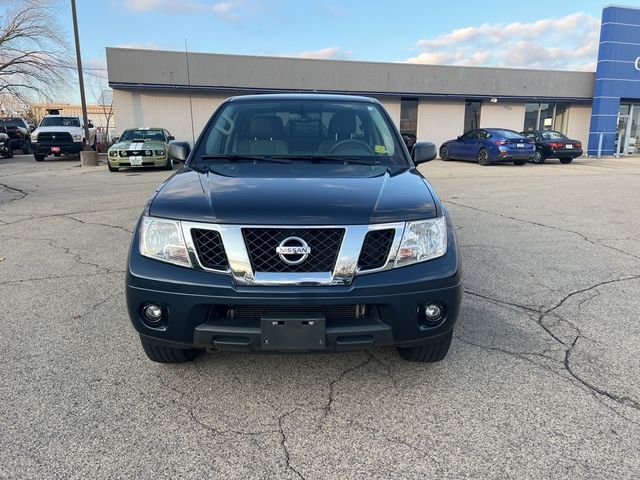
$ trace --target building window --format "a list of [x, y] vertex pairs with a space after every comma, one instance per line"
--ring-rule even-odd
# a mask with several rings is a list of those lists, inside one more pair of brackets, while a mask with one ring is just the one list
[[536, 102], [525, 104], [524, 131], [541, 130], [557, 130], [565, 133], [567, 125], [567, 112], [569, 104], [560, 102]]
[[413, 135], [417, 135], [417, 126], [418, 104], [418, 99], [401, 99], [400, 122], [400, 131], [403, 133], [407, 133]]
[[464, 132], [475, 129], [479, 128], [480, 124], [480, 118], [482, 101], [473, 101], [467, 100], [465, 104]]

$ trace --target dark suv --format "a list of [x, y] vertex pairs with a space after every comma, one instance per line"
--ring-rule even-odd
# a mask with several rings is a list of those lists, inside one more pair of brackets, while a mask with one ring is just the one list
[[32, 148], [30, 134], [30, 127], [27, 121], [19, 117], [5, 117], [0, 119], [0, 127], [4, 127], [3, 130], [9, 137], [8, 147], [12, 150], [22, 150], [22, 154], [29, 154]]
[[240, 96], [224, 102], [206, 125], [192, 152], [187, 142], [172, 142], [168, 154], [186, 165], [156, 189], [147, 204], [133, 235], [126, 277], [128, 312], [146, 353], [153, 362], [189, 362], [202, 350], [310, 351], [363, 349], [396, 344], [403, 359], [429, 363], [443, 359], [448, 351], [461, 301], [461, 274], [454, 230], [449, 214], [426, 179], [416, 170], [416, 164], [433, 159], [437, 153], [433, 143], [417, 142], [412, 159], [396, 128], [379, 102], [365, 97], [310, 94]]

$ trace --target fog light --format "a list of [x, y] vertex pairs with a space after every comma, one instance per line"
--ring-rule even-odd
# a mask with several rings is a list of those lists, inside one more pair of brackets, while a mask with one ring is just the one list
[[441, 320], [443, 315], [443, 310], [441, 306], [437, 304], [428, 304], [424, 306], [423, 312], [426, 320], [430, 322], [437, 322]]
[[153, 304], [147, 304], [143, 310], [144, 315], [147, 321], [152, 324], [156, 324], [162, 320], [163, 314], [161, 307], [157, 305]]

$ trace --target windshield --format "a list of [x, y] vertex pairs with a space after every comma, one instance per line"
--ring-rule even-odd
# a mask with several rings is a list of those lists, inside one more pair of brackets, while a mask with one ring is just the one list
[[230, 102], [223, 105], [203, 135], [193, 161], [223, 161], [230, 158], [286, 157], [292, 161], [337, 160], [348, 158], [359, 163], [407, 166], [408, 162], [387, 118], [379, 105], [366, 102], [311, 100], [284, 100], [278, 101], [257, 99], [253, 101]]
[[24, 123], [21, 120], [17, 119], [3, 119], [1, 120], [0, 121], [0, 125], [5, 126], [12, 126], [25, 127]]
[[39, 125], [42, 127], [57, 126], [72, 127], [80, 127], [80, 123], [78, 117], [44, 117]]
[[499, 130], [494, 130], [495, 133], [500, 136], [507, 139], [522, 139], [523, 135], [511, 130], [501, 129], [497, 129]]
[[545, 140], [564, 140], [568, 138], [563, 134], [559, 132], [555, 131], [545, 131], [541, 133], [541, 137]]
[[160, 129], [132, 129], [130, 130], [125, 130], [120, 138], [120, 141], [127, 141], [140, 140], [145, 141], [150, 140], [161, 141], [165, 141], [165, 137], [163, 131]]

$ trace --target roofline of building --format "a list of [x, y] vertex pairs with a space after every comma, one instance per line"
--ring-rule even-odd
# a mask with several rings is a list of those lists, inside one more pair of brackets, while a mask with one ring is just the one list
[[178, 92], [207, 93], [244, 94], [296, 93], [338, 94], [379, 98], [384, 97], [394, 97], [442, 100], [490, 100], [494, 98], [499, 101], [510, 101], [515, 102], [532, 100], [537, 101], [565, 101], [575, 103], [592, 103], [592, 97], [537, 96], [482, 95], [474, 94], [451, 94], [429, 93], [401, 92], [367, 91], [314, 90], [264, 88], [213, 86], [176, 85], [140, 83], [109, 82], [110, 87], [117, 90], [148, 90]]
[[[558, 72], [584, 74], [595, 74], [591, 71], [532, 68], [510, 67], [490, 67], [465, 65], [432, 64], [407, 62], [399, 61], [387, 61], [356, 60], [335, 58], [314, 58], [279, 55], [261, 55], [239, 54], [219, 53], [211, 52], [189, 51], [188, 55], [208, 55], [220, 58], [240, 59], [249, 61], [266, 59], [273, 60], [293, 60], [301, 62], [334, 62], [364, 65], [390, 65], [397, 66], [401, 68], [408, 67], [426, 67], [448, 68], [455, 70], [472, 68], [478, 71], [497, 72], [505, 71], [514, 72]], [[140, 52], [146, 53], [151, 52], [187, 55], [188, 52], [174, 50], [119, 47], [106, 47], [106, 50]]]

